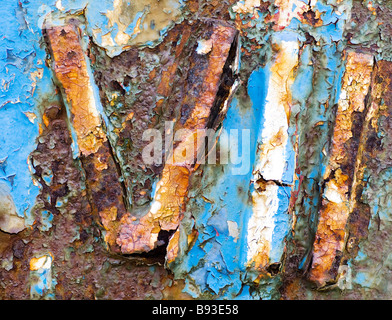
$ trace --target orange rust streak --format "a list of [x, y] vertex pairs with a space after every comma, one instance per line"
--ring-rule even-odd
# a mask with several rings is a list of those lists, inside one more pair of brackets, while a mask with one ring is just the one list
[[[377, 129], [377, 122], [380, 114], [383, 114], [382, 109], [382, 100], [389, 91], [392, 81], [389, 77], [390, 71], [392, 67], [390, 62], [383, 60], [379, 60], [375, 66], [371, 91], [371, 102], [368, 108], [361, 136], [361, 140], [358, 149], [355, 172], [352, 190], [356, 190], [363, 182], [364, 171], [366, 167], [366, 155], [369, 155], [369, 151], [366, 151], [366, 141], [371, 130]], [[351, 208], [353, 209], [357, 203], [355, 199], [356, 195], [354, 191], [351, 195]], [[370, 157], [373, 156], [372, 151], [370, 153]], [[389, 116], [386, 112], [385, 116]]]
[[351, 130], [353, 125], [352, 120], [352, 116], [354, 112], [363, 112], [365, 108], [364, 101], [370, 85], [372, 68], [373, 68], [373, 57], [370, 55], [352, 52], [349, 52], [347, 58], [346, 72], [343, 81], [343, 88], [346, 92], [347, 97], [346, 101], [339, 101], [336, 119], [335, 129], [334, 129], [330, 163], [331, 168], [337, 167], [340, 160], [344, 159], [348, 154], [345, 154], [344, 145], [352, 136]]
[[96, 108], [96, 103], [85, 56], [80, 43], [78, 28], [72, 25], [66, 25], [46, 28], [46, 32], [49, 39], [54, 61], [54, 69], [56, 77], [62, 86], [71, 116], [70, 120], [76, 133], [78, 146], [81, 153], [81, 160], [86, 174], [88, 190], [92, 200], [93, 209], [98, 213], [102, 225], [106, 231], [105, 236], [105, 241], [113, 250], [118, 251], [116, 247], [117, 230], [120, 218], [126, 214], [126, 210], [123, 197], [123, 191], [120, 183], [115, 161], [112, 156], [109, 143], [104, 132], [98, 110]]
[[[205, 128], [211, 112], [219, 86], [222, 71], [232, 44], [233, 36], [235, 31], [231, 28], [218, 25], [211, 38], [213, 44], [211, 52], [209, 54], [209, 63], [206, 76], [203, 82], [200, 96], [196, 103], [191, 115], [185, 123], [184, 128], [193, 130], [198, 129]], [[167, 183], [171, 184], [170, 175], [173, 171], [179, 174], [181, 181], [178, 185], [179, 187], [174, 194], [170, 193], [162, 194], [158, 189], [156, 200], [159, 196], [164, 205], [166, 203], [172, 207], [172, 218], [177, 222], [177, 228], [180, 220], [179, 214], [183, 211], [188, 190], [190, 174], [194, 171], [194, 167], [189, 167], [190, 171], [185, 172], [187, 169], [177, 166], [165, 165], [161, 181], [162, 185], [166, 187]], [[169, 243], [169, 248], [177, 248], [176, 250], [172, 249], [168, 255], [168, 261], [171, 262], [175, 260], [178, 252], [178, 246], [179, 236], [174, 236]], [[197, 143], [196, 134], [193, 132], [182, 140], [186, 143], [189, 138], [191, 142]], [[195, 153], [195, 157], [200, 146], [196, 144]], [[165, 226], [161, 224], [163, 230], [166, 227], [170, 227], [170, 225]], [[169, 175], [166, 177], [164, 172], [169, 172]], [[172, 204], [178, 204], [174, 208]], [[163, 204], [162, 208], [166, 208]]]
[[351, 52], [347, 56], [347, 62], [346, 69], [342, 84], [342, 93], [338, 105], [336, 121], [332, 138], [332, 145], [329, 162], [324, 178], [329, 180], [326, 184], [322, 204], [319, 213], [319, 221], [313, 248], [312, 264], [309, 273], [309, 278], [320, 286], [332, 281], [336, 280], [340, 259], [339, 255], [343, 252], [346, 235], [345, 229], [350, 212], [350, 205], [349, 190], [354, 178], [354, 169], [349, 172], [342, 172], [346, 161], [352, 161], [352, 156], [345, 146], [352, 137], [353, 123], [353, 116], [355, 112], [363, 112], [365, 108], [365, 98], [370, 85], [373, 65], [373, 57], [366, 54]]
[[217, 92], [219, 88], [219, 83], [224, 65], [226, 61], [232, 43], [235, 30], [233, 28], [224, 26], [218, 26], [211, 36], [212, 42], [213, 43], [211, 52], [209, 54], [209, 61], [207, 74], [202, 84], [201, 93], [200, 97], [197, 100], [194, 108], [189, 118], [183, 127], [192, 129], [203, 128], [206, 126]]
[[[161, 178], [157, 185], [156, 193], [149, 212], [139, 220], [133, 219], [128, 215], [122, 219], [122, 224], [117, 242], [123, 253], [132, 253], [152, 250], [157, 244], [158, 233], [162, 230], [176, 230], [180, 222], [182, 213], [186, 202], [190, 177], [195, 168], [194, 163], [198, 148], [195, 130], [206, 127], [219, 87], [221, 77], [236, 31], [233, 27], [216, 25], [211, 36], [213, 44], [211, 52], [199, 59], [208, 59], [207, 67], [201, 71], [204, 75], [203, 81], [200, 85], [200, 93], [198, 97], [185, 97], [183, 103], [194, 104], [192, 112], [182, 128], [191, 130], [181, 140], [169, 158], [174, 157], [174, 164], [165, 164]], [[170, 240], [168, 258], [173, 262], [178, 252], [178, 243], [179, 237], [175, 236]], [[184, 157], [178, 150], [184, 150], [189, 143], [194, 143], [195, 147], [193, 155]], [[171, 79], [171, 74], [177, 66], [173, 64], [163, 76], [166, 80]], [[163, 93], [168, 93], [168, 86], [161, 85], [159, 90]], [[197, 63], [198, 56], [193, 54], [194, 63]], [[182, 163], [178, 163], [178, 159], [187, 160]]]
[[162, 78], [160, 83], [157, 89], [157, 93], [165, 97], [169, 97], [172, 87], [172, 83], [175, 76], [175, 73], [178, 67], [176, 60], [180, 55], [191, 34], [191, 28], [187, 25], [183, 30], [180, 44], [176, 48], [174, 58], [172, 62], [168, 66], [162, 73]]
[[190, 172], [187, 168], [172, 165], [164, 167], [161, 179], [158, 184], [154, 202], [159, 206], [157, 210], [153, 209], [139, 220], [134, 219], [128, 215], [123, 217], [121, 221], [121, 230], [116, 242], [120, 246], [123, 253], [132, 253], [149, 251], [153, 249], [157, 246], [157, 240], [160, 230], [174, 230], [178, 227], [180, 219], [180, 212], [182, 211], [186, 196], [187, 196]]
[[77, 136], [80, 152], [86, 156], [97, 151], [106, 137], [101, 127], [101, 122], [95, 103], [93, 92], [91, 85], [84, 53], [80, 44], [77, 28], [72, 25], [59, 26], [51, 27], [46, 30], [50, 42], [50, 46], [53, 54], [55, 75], [63, 87], [73, 118], [71, 119]]
[[173, 262], [176, 258], [178, 254], [179, 248], [178, 243], [179, 245], [180, 235], [180, 231], [178, 228], [170, 240], [168, 246], [167, 245], [167, 250], [166, 259], [167, 263], [169, 263]]
[[153, 213], [154, 218], [159, 216], [160, 226], [163, 230], [173, 230], [178, 227], [179, 219], [179, 215], [182, 210], [188, 191], [190, 172], [188, 168], [172, 165], [166, 165], [164, 168], [160, 182], [159, 181], [160, 186], [156, 193], [155, 200], [162, 204], [157, 213]]

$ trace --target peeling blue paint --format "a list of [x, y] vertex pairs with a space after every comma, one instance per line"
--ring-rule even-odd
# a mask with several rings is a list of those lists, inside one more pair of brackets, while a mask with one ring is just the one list
[[[36, 140], [38, 136], [38, 122], [40, 112], [36, 104], [35, 97], [40, 94], [48, 92], [47, 89], [51, 87], [49, 72], [44, 63], [46, 55], [44, 49], [39, 47], [41, 32], [36, 23], [38, 16], [20, 15], [20, 10], [24, 11], [28, 1], [6, 1], [2, 6], [0, 13], [4, 22], [8, 27], [0, 30], [0, 71], [1, 77], [0, 100], [0, 125], [2, 129], [0, 135], [0, 159], [7, 159], [0, 174], [0, 179], [6, 182], [11, 188], [11, 193], [17, 209], [18, 215], [26, 217], [26, 224], [31, 225], [34, 220], [30, 213], [39, 192], [39, 187], [34, 185], [29, 167], [29, 155], [36, 147]], [[39, 70], [43, 70], [42, 80], [37, 76], [34, 81], [31, 73]], [[26, 112], [35, 114], [37, 119], [33, 122], [26, 116]]]
[[278, 190], [279, 207], [273, 218], [275, 223], [272, 237], [270, 255], [270, 261], [275, 262], [281, 261], [284, 250], [285, 244], [285, 239], [289, 233], [291, 229], [291, 217], [288, 212], [291, 192], [291, 187], [279, 187]]
[[43, 210], [41, 213], [40, 227], [39, 227], [41, 231], [47, 231], [52, 227], [53, 215], [50, 211], [46, 210]]

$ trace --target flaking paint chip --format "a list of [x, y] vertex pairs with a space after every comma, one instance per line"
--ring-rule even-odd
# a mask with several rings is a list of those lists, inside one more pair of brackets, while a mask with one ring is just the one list
[[238, 224], [234, 221], [232, 221], [228, 220], [227, 222], [229, 231], [229, 235], [234, 238], [234, 242], [238, 242], [237, 241], [239, 238], [239, 231]]
[[196, 52], [201, 55], [208, 54], [212, 49], [212, 44], [213, 46], [212, 39], [205, 40], [203, 38], [202, 40], [198, 40], [198, 47], [196, 48]]

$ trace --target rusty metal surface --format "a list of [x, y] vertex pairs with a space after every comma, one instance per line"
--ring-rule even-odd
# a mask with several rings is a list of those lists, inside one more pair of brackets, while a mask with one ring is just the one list
[[362, 127], [367, 125], [364, 121], [366, 113], [366, 97], [369, 90], [373, 68], [373, 55], [352, 52], [348, 52], [345, 73], [343, 79], [340, 97], [337, 108], [331, 149], [329, 162], [323, 177], [325, 185], [318, 221], [318, 227], [313, 245], [312, 264], [308, 277], [320, 285], [324, 285], [328, 282], [335, 282], [340, 264], [346, 244], [347, 238], [345, 229], [350, 213], [353, 209], [353, 200], [356, 196], [355, 187], [360, 174], [357, 167], [357, 163], [363, 163], [362, 159], [357, 159], [358, 148], [362, 148], [359, 142]]
[[81, 31], [75, 26], [70, 24], [65, 26], [46, 28], [46, 34], [49, 40], [51, 51], [53, 55], [54, 64], [53, 68], [56, 76], [64, 93], [64, 100], [70, 110], [68, 112], [71, 124], [76, 133], [81, 162], [85, 173], [87, 190], [91, 197], [93, 209], [100, 218], [101, 223], [106, 231], [105, 240], [112, 249], [116, 250], [116, 238], [118, 222], [126, 212], [123, 191], [120, 181], [120, 176], [116, 166], [110, 146], [103, 128], [103, 124], [99, 113], [87, 69], [87, 61], [81, 46], [78, 33]]
[[[391, 5], [386, 1], [257, 1], [147, 1], [150, 9], [140, 3], [134, 6], [124, 1], [76, 1], [71, 5], [66, 1], [45, 0], [46, 8], [29, 1], [6, 4], [4, 18], [13, 27], [1, 31], [0, 84], [0, 237], [0, 299], [174, 299], [204, 298], [213, 299], [372, 299], [390, 297], [391, 265], [391, 149]], [[164, 146], [157, 163], [145, 163], [142, 151], [151, 144], [142, 137], [148, 129], [156, 129], [163, 138], [185, 128], [171, 149]], [[195, 164], [197, 154], [226, 150], [233, 160], [250, 160], [246, 174], [233, 174], [234, 163], [214, 163]], [[197, 129], [217, 129], [212, 149], [197, 139]], [[245, 144], [229, 130], [249, 131], [249, 154], [238, 152]], [[182, 153], [191, 146], [193, 153]], [[235, 139], [238, 145], [227, 147]]]
[[[208, 127], [208, 123], [218, 114], [219, 110], [212, 110], [220, 107], [215, 105], [224, 67], [237, 32], [234, 28], [211, 21], [205, 22], [197, 23], [197, 28], [204, 30], [198, 36], [200, 40], [206, 42], [206, 51], [200, 51], [193, 45], [194, 49], [189, 58], [189, 66], [188, 73], [184, 75], [185, 83], [181, 84], [183, 95], [182, 99], [179, 99], [180, 119], [174, 118], [175, 122], [174, 129], [185, 129], [189, 130], [187, 134], [182, 135], [180, 141], [176, 141], [172, 151], [166, 155], [166, 162], [157, 185], [153, 201], [147, 214], [141, 217], [139, 221], [131, 216], [125, 218], [127, 222], [122, 222], [118, 241], [123, 253], [132, 253], [153, 250], [157, 245], [157, 241], [160, 231], [175, 231], [178, 227], [185, 206], [190, 176], [195, 168], [197, 155], [201, 147], [197, 141], [197, 129], [204, 129]], [[181, 155], [190, 143], [194, 149], [194, 154]], [[175, 237], [169, 241], [175, 241]]]

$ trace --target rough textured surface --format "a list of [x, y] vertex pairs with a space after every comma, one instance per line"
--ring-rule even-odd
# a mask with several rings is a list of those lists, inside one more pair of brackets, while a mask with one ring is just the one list
[[356, 195], [355, 190], [358, 178], [358, 170], [357, 163], [363, 163], [361, 158], [357, 162], [358, 149], [362, 126], [365, 125], [366, 103], [365, 99], [369, 91], [373, 66], [373, 56], [354, 52], [348, 52], [345, 71], [342, 81], [340, 96], [336, 112], [334, 130], [331, 139], [331, 149], [328, 163], [325, 170], [323, 192], [319, 214], [318, 225], [313, 246], [312, 259], [312, 265], [310, 269], [310, 279], [322, 286], [329, 282], [335, 283], [347, 238], [345, 230], [349, 216], [353, 209]]
[[[38, 1], [5, 1], [0, 13], [8, 27], [0, 30], [0, 236], [0, 299], [190, 299], [377, 299], [390, 297], [391, 244], [391, 144], [391, 5], [389, 1], [327, 0], [156, 1], [136, 2], [117, 0], [49, 0]], [[144, 134], [154, 128], [164, 145], [152, 164], [144, 162], [143, 151], [156, 150]], [[195, 129], [213, 128], [212, 145], [194, 143]], [[217, 162], [194, 163], [198, 151]], [[170, 138], [184, 128], [170, 149]], [[181, 161], [169, 163], [169, 154]], [[190, 155], [182, 152], [193, 145]]]

